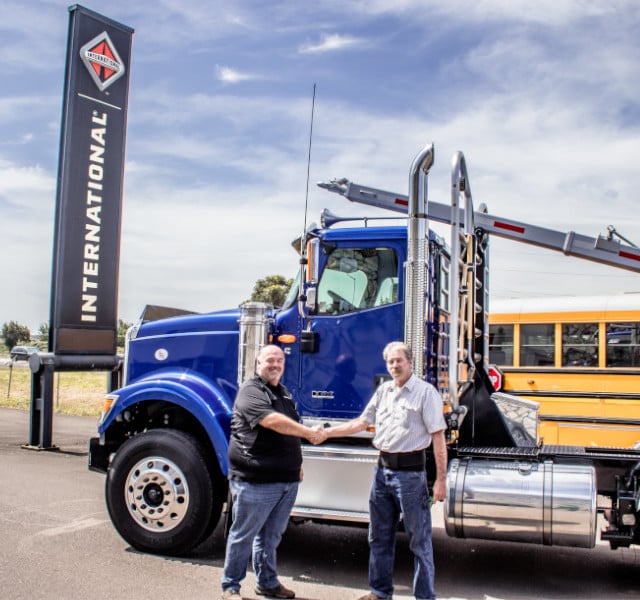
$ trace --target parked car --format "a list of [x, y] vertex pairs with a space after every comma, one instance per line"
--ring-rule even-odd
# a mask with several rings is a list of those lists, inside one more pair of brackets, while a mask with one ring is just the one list
[[37, 353], [41, 350], [37, 347], [29, 346], [14, 346], [10, 351], [10, 358], [15, 361], [19, 361], [21, 360], [28, 361], [29, 357], [33, 354]]

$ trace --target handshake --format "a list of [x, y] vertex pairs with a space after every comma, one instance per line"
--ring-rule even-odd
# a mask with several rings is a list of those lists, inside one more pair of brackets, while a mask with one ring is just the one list
[[308, 428], [309, 432], [306, 436], [307, 440], [314, 445], [318, 445], [324, 442], [329, 437], [325, 429], [321, 425], [317, 425], [312, 428]]

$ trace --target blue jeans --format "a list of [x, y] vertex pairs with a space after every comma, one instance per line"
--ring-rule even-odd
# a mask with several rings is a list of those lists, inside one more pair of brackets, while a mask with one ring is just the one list
[[232, 523], [227, 540], [222, 589], [240, 589], [240, 582], [245, 578], [249, 559], [253, 556], [253, 566], [258, 587], [271, 588], [278, 586], [276, 551], [288, 523], [289, 517], [297, 495], [299, 483], [253, 483], [231, 480], [230, 485], [232, 500]]
[[391, 598], [393, 593], [393, 574], [396, 536], [401, 513], [409, 542], [409, 546], [414, 556], [413, 594], [417, 600], [436, 599], [434, 587], [434, 567], [431, 537], [432, 527], [426, 471], [399, 471], [376, 467], [369, 500], [370, 517], [369, 536], [370, 555], [369, 560], [369, 585], [372, 592], [381, 598]]

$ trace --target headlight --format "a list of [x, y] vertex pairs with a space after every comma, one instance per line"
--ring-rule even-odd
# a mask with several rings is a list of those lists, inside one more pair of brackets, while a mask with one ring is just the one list
[[113, 405], [117, 402], [118, 394], [107, 394], [104, 399], [101, 409], [99, 420], [100, 426], [104, 422], [107, 416], [112, 409]]

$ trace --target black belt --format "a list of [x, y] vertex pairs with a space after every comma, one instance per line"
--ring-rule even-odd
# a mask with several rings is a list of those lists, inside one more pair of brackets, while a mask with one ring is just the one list
[[378, 462], [379, 466], [387, 469], [405, 471], [418, 471], [426, 469], [426, 458], [425, 449], [411, 452], [392, 453], [380, 451]]

